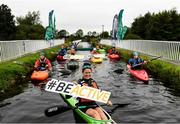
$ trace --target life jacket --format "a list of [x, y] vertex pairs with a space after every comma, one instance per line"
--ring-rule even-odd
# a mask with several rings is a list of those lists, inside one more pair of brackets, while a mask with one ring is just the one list
[[132, 66], [143, 62], [143, 60], [139, 58], [136, 59], [132, 58], [131, 60], [130, 58], [130, 63]]
[[[136, 65], [143, 62], [144, 61], [140, 58], [136, 58], [138, 59], [131, 58], [128, 63], [132, 66]], [[131, 69], [141, 69], [142, 65], [138, 65], [140, 66], [136, 66]]]
[[[84, 79], [80, 79], [78, 80], [78, 84], [80, 84], [82, 86], [87, 86], [98, 89], [97, 83], [91, 78], [88, 80]], [[82, 103], [90, 102], [94, 102], [95, 101], [83, 98], [79, 98], [79, 102]]]
[[46, 62], [46, 58], [42, 59], [44, 60], [39, 59], [41, 69], [42, 68], [46, 68], [47, 63]]
[[112, 49], [110, 49], [109, 52], [109, 54], [117, 54], [117, 51]]
[[58, 54], [61, 56], [64, 56], [66, 53], [66, 49], [64, 48], [60, 50]]

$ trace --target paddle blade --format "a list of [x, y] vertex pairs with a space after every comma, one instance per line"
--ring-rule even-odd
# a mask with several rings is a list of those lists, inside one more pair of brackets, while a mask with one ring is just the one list
[[60, 106], [54, 106], [46, 109], [44, 112], [47, 117], [50, 117], [55, 115], [60, 114], [69, 110], [71, 110], [71, 108], [67, 106], [62, 106], [58, 105]]

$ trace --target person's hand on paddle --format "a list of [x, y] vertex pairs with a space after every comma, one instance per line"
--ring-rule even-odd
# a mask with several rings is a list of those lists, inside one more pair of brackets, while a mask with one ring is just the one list
[[108, 106], [112, 106], [113, 105], [111, 101], [109, 100], [107, 103]]
[[144, 64], [147, 64], [148, 62], [149, 61], [144, 61], [143, 65]]
[[72, 83], [75, 83], [73, 84], [78, 85], [78, 83], [76, 81], [72, 81]]

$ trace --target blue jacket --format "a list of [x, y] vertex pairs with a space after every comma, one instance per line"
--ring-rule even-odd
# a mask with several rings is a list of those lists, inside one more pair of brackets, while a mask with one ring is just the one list
[[58, 53], [58, 55], [63, 56], [65, 55], [67, 51], [66, 48], [62, 48], [64, 49], [60, 49]]
[[[129, 65], [133, 66], [137, 64], [145, 62], [144, 61], [144, 60], [140, 58], [134, 59], [136, 58], [130, 58], [128, 62]], [[137, 67], [137, 68], [141, 66], [142, 65], [138, 66]]]

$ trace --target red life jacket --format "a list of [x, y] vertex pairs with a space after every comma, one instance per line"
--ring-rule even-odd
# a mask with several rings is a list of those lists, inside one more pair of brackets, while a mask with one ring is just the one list
[[[87, 86], [98, 89], [97, 83], [92, 79], [89, 79], [88, 82], [84, 79], [80, 79], [78, 82], [78, 84], [80, 84], [82, 86]], [[90, 102], [94, 102], [95, 101], [83, 98], [79, 98], [79, 102], [82, 103]]]

